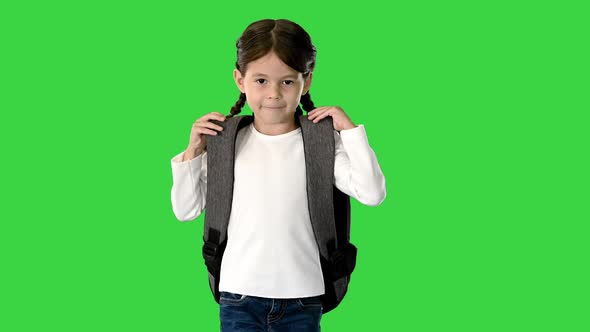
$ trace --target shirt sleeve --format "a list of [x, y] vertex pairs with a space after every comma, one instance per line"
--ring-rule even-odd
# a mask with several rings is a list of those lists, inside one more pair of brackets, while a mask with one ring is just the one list
[[382, 203], [386, 195], [385, 179], [375, 154], [369, 144], [365, 129], [363, 125], [359, 125], [354, 128], [340, 131], [340, 133], [334, 130], [335, 144], [335, 165], [334, 174], [336, 187], [344, 193], [356, 199], [362, 204], [370, 206], [376, 206]]
[[207, 186], [207, 155], [206, 151], [190, 160], [182, 161], [184, 153], [184, 151], [171, 158], [171, 162], [173, 181], [173, 185], [171, 191], [171, 200], [174, 214], [179, 221], [190, 221], [195, 219], [205, 210]]

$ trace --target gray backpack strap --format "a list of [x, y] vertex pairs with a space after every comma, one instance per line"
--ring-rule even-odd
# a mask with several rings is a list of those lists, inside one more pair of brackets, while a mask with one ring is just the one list
[[321, 300], [324, 314], [336, 308], [343, 299], [347, 291], [351, 276], [356, 264], [357, 248], [350, 241], [350, 198], [336, 187], [334, 183], [335, 145], [332, 118], [327, 117], [315, 124], [302, 115], [297, 118], [301, 126], [305, 153], [309, 212], [314, 232], [320, 253], [320, 258], [325, 288], [325, 294], [321, 296]]
[[219, 302], [219, 293], [218, 289], [221, 261], [226, 244], [228, 227], [233, 195], [235, 145], [236, 137], [239, 130], [253, 121], [253, 116], [237, 116], [221, 121], [212, 120], [210, 121], [225, 128], [215, 136], [207, 136], [207, 185], [206, 206], [204, 226], [204, 236], [203, 255], [209, 274], [209, 284], [217, 302]]
[[335, 222], [333, 192], [334, 182], [335, 145], [333, 133], [333, 123], [331, 118], [326, 118], [321, 121], [314, 123], [305, 116], [299, 115], [299, 121], [301, 128], [304, 146], [307, 180], [308, 206], [312, 225], [320, 253], [327, 260], [338, 245]]

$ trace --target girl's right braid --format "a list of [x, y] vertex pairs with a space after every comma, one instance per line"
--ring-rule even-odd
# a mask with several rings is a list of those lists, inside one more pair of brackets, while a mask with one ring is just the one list
[[240, 113], [245, 104], [246, 100], [246, 94], [244, 93], [240, 93], [239, 99], [231, 109], [229, 115], [227, 115], [227, 118], [230, 118]]

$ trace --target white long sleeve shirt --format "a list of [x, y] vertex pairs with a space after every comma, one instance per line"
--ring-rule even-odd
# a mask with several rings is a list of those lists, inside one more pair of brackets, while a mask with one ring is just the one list
[[[294, 298], [321, 295], [325, 292], [318, 250], [307, 207], [306, 172], [301, 128], [279, 135], [266, 135], [259, 132], [250, 124], [238, 132], [236, 139], [233, 197], [227, 236], [228, 241], [221, 264], [219, 290], [247, 295], [270, 298]], [[386, 196], [385, 180], [375, 155], [369, 145], [364, 126], [360, 125], [349, 130], [334, 131], [335, 143], [335, 162], [334, 175], [336, 188], [365, 205], [374, 206], [380, 204]], [[173, 212], [179, 221], [192, 221], [201, 214], [206, 206], [207, 174], [207, 152], [183, 163], [183, 151], [171, 159], [173, 182], [171, 193]]]

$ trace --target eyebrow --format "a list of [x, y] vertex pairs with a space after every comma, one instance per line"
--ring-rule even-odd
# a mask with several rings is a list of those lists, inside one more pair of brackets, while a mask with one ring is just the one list
[[[267, 75], [262, 73], [254, 73], [253, 76], [256, 77], [267, 77]], [[281, 78], [297, 78], [297, 75], [293, 74], [289, 74], [289, 75], [284, 76]]]

